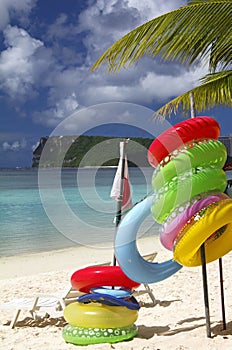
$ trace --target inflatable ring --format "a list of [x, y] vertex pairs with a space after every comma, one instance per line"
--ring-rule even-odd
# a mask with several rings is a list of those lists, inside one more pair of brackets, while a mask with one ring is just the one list
[[218, 194], [208, 195], [208, 196], [197, 201], [186, 209], [171, 221], [168, 225], [164, 225], [160, 238], [160, 240], [162, 244], [165, 248], [169, 250], [173, 250], [174, 242], [177, 237], [177, 236], [183, 227], [188, 221], [193, 216], [199, 211], [204, 208], [208, 206], [210, 204], [229, 197], [226, 194], [222, 193], [216, 193]]
[[96, 288], [96, 287], [90, 289], [91, 293], [105, 294], [118, 298], [126, 298], [131, 297], [133, 292], [132, 291], [131, 289], [127, 289], [119, 287], [113, 287], [115, 288], [109, 287], [104, 287]]
[[208, 168], [210, 169], [204, 169], [198, 173], [190, 175], [187, 179], [187, 177], [181, 181], [177, 178], [164, 185], [160, 191], [154, 196], [154, 203], [152, 206], [152, 214], [154, 218], [158, 223], [162, 223], [170, 214], [177, 206], [180, 206], [191, 198], [199, 194], [204, 191], [205, 192], [216, 190], [219, 192], [224, 192], [227, 184], [226, 175], [224, 171], [221, 169]]
[[201, 260], [200, 247], [204, 242], [206, 258], [206, 264], [223, 256], [232, 250], [232, 199], [224, 199], [211, 204], [194, 215], [191, 219], [188, 224], [185, 225], [176, 240], [174, 250], [174, 259], [184, 266], [197, 266], [201, 265]]
[[127, 309], [135, 310], [139, 310], [140, 308], [139, 304], [136, 299], [132, 296], [132, 297], [126, 299], [126, 300], [122, 298], [118, 298], [107, 294], [97, 293], [92, 293], [90, 294], [85, 294], [77, 299], [77, 301], [83, 303], [87, 304], [92, 302], [96, 302], [101, 303], [105, 305], [116, 306], [123, 306], [129, 308]]
[[119, 266], [92, 266], [88, 267], [75, 271], [71, 277], [71, 283], [73, 288], [85, 293], [90, 293], [91, 288], [97, 287], [108, 286], [123, 287], [127, 289], [132, 289], [138, 287], [139, 283], [133, 281], [127, 277]]
[[148, 160], [151, 165], [155, 167], [167, 156], [173, 151], [183, 145], [193, 140], [200, 139], [218, 139], [220, 132], [220, 127], [216, 120], [209, 117], [203, 116], [190, 119], [179, 123], [162, 133], [153, 141], [148, 150]]
[[65, 341], [77, 345], [85, 345], [105, 343], [114, 343], [124, 341], [131, 339], [137, 335], [138, 331], [137, 327], [134, 324], [127, 327], [107, 328], [99, 328], [95, 329], [95, 328], [74, 327], [70, 325], [66, 325], [63, 329], [62, 335]]
[[64, 312], [64, 318], [70, 325], [80, 327], [105, 328], [109, 328], [126, 327], [132, 324], [137, 320], [138, 316], [138, 310], [131, 310], [123, 306], [114, 306], [104, 305], [100, 303], [93, 303], [85, 304], [77, 302], [73, 302], [65, 307]]
[[141, 283], [150, 283], [159, 282], [171, 276], [182, 268], [182, 266], [176, 262], [172, 260], [160, 263], [155, 263], [149, 262], [142, 257], [137, 248], [136, 243], [136, 238], [140, 225], [146, 218], [150, 214], [150, 210], [153, 200], [152, 196], [150, 196], [132, 208], [123, 219], [118, 227], [115, 243], [115, 252], [118, 262], [125, 273], [132, 279]]
[[227, 156], [227, 152], [225, 146], [219, 141], [209, 140], [206, 142], [202, 142], [197, 144], [190, 148], [186, 149], [175, 157], [167, 164], [164, 166], [159, 168], [159, 171], [155, 171], [152, 180], [152, 187], [158, 191], [164, 184], [168, 182], [173, 178], [179, 176], [185, 172], [195, 168], [211, 168], [209, 167], [223, 168], [226, 161]]

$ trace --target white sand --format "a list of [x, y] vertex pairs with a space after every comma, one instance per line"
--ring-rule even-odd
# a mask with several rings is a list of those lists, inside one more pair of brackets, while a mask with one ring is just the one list
[[[137, 299], [145, 304], [139, 311], [139, 316], [136, 324], [139, 330], [138, 335], [132, 340], [115, 344], [108, 344], [90, 345], [81, 347], [66, 343], [62, 337], [62, 330], [65, 324], [63, 317], [34, 321], [28, 312], [23, 312], [20, 316], [19, 321], [14, 329], [10, 329], [5, 326], [1, 326], [0, 333], [0, 348], [6, 350], [24, 350], [35, 349], [48, 350], [92, 349], [159, 350], [176, 350], [193, 349], [226, 350], [232, 349], [232, 310], [231, 277], [232, 253], [222, 258], [223, 264], [225, 300], [227, 329], [222, 332], [218, 260], [207, 265], [212, 338], [207, 338], [206, 334], [205, 315], [203, 295], [201, 267], [193, 268], [184, 268], [171, 277], [159, 283], [151, 285], [157, 300], [156, 306], [152, 306], [148, 295], [141, 296]], [[112, 259], [112, 250], [93, 249], [82, 247], [65, 250], [0, 259], [0, 302], [8, 301], [15, 298], [30, 297], [40, 293], [48, 294], [65, 290], [70, 284], [70, 278], [72, 273], [83, 265], [100, 263]], [[163, 261], [171, 257], [171, 253], [162, 248], [157, 240], [150, 238], [139, 241], [139, 248], [142, 254], [158, 251], [157, 261]], [[9, 322], [13, 314], [12, 310], [6, 311], [0, 311], [0, 319], [4, 324]]]

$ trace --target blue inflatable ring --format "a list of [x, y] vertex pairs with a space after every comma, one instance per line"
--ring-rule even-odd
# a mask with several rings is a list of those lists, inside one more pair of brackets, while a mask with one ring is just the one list
[[85, 294], [77, 299], [78, 302], [85, 303], [87, 304], [93, 302], [98, 302], [106, 305], [115, 306], [124, 306], [132, 310], [139, 310], [140, 308], [139, 304], [136, 299], [132, 296], [126, 300], [122, 298], [118, 298], [111, 295], [99, 293], [93, 293], [89, 294]]
[[99, 293], [105, 294], [118, 298], [127, 298], [133, 295], [131, 294], [133, 293], [131, 289], [127, 289], [122, 287], [102, 286], [104, 287], [95, 287], [90, 289], [91, 294], [92, 293], [96, 293], [101, 294]]
[[124, 218], [119, 225], [115, 241], [115, 252], [118, 263], [125, 274], [134, 281], [141, 283], [152, 283], [159, 282], [169, 277], [181, 269], [183, 267], [172, 259], [161, 263], [154, 263], [146, 261], [141, 255], [137, 249], [136, 240], [138, 230], [141, 224], [150, 213], [154, 197], [150, 196], [144, 200], [131, 209], [131, 210]]

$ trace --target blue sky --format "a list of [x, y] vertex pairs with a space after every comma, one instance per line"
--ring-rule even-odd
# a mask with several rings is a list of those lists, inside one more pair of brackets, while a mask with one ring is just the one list
[[[95, 73], [90, 73], [90, 67], [107, 47], [127, 32], [150, 19], [186, 4], [185, 0], [169, 0], [161, 1], [147, 0], [143, 2], [139, 0], [58, 0], [49, 2], [44, 0], [1, 0], [0, 5], [0, 112], [1, 118], [0, 141], [0, 167], [30, 166], [33, 148], [41, 137], [52, 134], [59, 124], [66, 120], [72, 113], [95, 105], [116, 102], [137, 104], [155, 110], [169, 100], [196, 85], [199, 78], [208, 72], [204, 65], [188, 69], [173, 63], [161, 63], [153, 59], [145, 58], [139, 63], [127, 70], [123, 70], [116, 74], [108, 74], [104, 67]], [[228, 135], [232, 133], [232, 123], [230, 119], [230, 109], [216, 108], [201, 114], [215, 117], [221, 125], [221, 135]], [[102, 127], [99, 133], [117, 135], [116, 129], [111, 127]], [[101, 124], [121, 121], [114, 119], [108, 114], [101, 120]], [[176, 116], [174, 122], [182, 120], [183, 116]], [[128, 123], [137, 125], [136, 121], [129, 118]], [[83, 122], [80, 114], [79, 125]], [[68, 132], [76, 132], [75, 128]]]

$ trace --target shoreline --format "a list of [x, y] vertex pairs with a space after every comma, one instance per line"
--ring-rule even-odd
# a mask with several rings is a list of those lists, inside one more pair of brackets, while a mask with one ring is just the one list
[[[0, 257], [0, 280], [11, 278], [34, 275], [35, 274], [74, 269], [79, 268], [83, 265], [96, 264], [107, 261], [112, 261], [114, 252], [113, 248], [110, 244], [104, 248], [100, 245], [87, 246], [80, 246], [40, 252], [20, 254], [15, 256]], [[137, 243], [141, 254], [148, 254], [154, 252], [158, 252], [163, 249], [159, 241], [159, 236], [153, 235], [155, 236], [140, 238]], [[152, 239], [152, 247], [150, 243]]]

